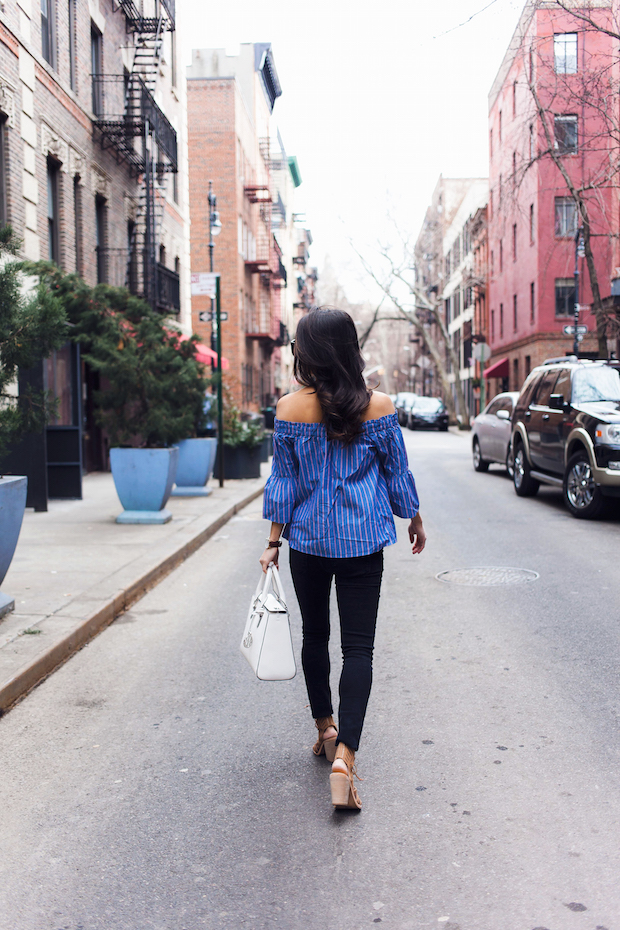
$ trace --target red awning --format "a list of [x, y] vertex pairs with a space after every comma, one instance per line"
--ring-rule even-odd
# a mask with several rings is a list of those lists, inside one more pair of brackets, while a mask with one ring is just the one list
[[[196, 347], [196, 359], [201, 363], [209, 366], [213, 363], [214, 367], [217, 363], [217, 353], [205, 344], [198, 343]], [[229, 362], [227, 358], [223, 356], [222, 359], [222, 370], [229, 370]], [[174, 331], [178, 337], [180, 341], [185, 341], [190, 337], [185, 334]], [[173, 331], [168, 330], [169, 334]]]
[[485, 370], [483, 373], [484, 378], [505, 378], [509, 377], [509, 358], [504, 358], [495, 363]]

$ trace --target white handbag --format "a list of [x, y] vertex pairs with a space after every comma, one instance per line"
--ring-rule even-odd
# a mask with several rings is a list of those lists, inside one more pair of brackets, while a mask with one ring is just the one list
[[289, 614], [278, 569], [270, 565], [261, 578], [251, 601], [240, 649], [259, 680], [291, 680], [297, 674], [289, 623]]

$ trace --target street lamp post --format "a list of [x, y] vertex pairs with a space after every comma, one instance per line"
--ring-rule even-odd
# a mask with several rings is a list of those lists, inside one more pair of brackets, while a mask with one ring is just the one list
[[[219, 482], [221, 488], [224, 484], [224, 454], [223, 431], [223, 396], [222, 373], [221, 329], [220, 279], [218, 275], [216, 282], [216, 298], [211, 297], [211, 347], [217, 356], [216, 376], [218, 429], [218, 445], [217, 450]], [[210, 272], [213, 273], [214, 242], [213, 238], [221, 233], [221, 224], [216, 207], [217, 201], [212, 189], [212, 181], [209, 181], [208, 203], [209, 207], [209, 254]]]
[[579, 269], [579, 258], [583, 251], [582, 234], [583, 230], [580, 226], [575, 233], [575, 253], [574, 286], [575, 291], [574, 300], [574, 316], [573, 333], [574, 337], [573, 344], [573, 354], [578, 357], [580, 339], [578, 331], [579, 317], [580, 308], [579, 301], [579, 294], [580, 290], [579, 283], [580, 274]]

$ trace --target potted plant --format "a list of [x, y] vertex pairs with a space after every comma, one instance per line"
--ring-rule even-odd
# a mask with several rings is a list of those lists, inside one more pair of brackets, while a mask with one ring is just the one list
[[[17, 389], [18, 370], [31, 368], [54, 349], [59, 348], [67, 341], [67, 318], [60, 302], [42, 285], [25, 291], [21, 263], [10, 260], [19, 250], [20, 244], [8, 226], [0, 229], [0, 465], [12, 445], [26, 433], [41, 430], [54, 401], [45, 394], [28, 393], [20, 395]], [[3, 474], [0, 469], [0, 586], [3, 581], [11, 563], [19, 536], [26, 504], [27, 480], [25, 476]], [[0, 592], [0, 617], [14, 608], [14, 600]]]
[[52, 293], [59, 295], [75, 328], [74, 335], [82, 347], [82, 357], [100, 377], [101, 389], [95, 393], [96, 419], [106, 431], [110, 446], [110, 465], [117, 492], [125, 511], [116, 518], [119, 523], [167, 523], [173, 516], [165, 507], [173, 486], [179, 453], [177, 443], [192, 434], [198, 407], [202, 405], [208, 383], [203, 367], [196, 359], [196, 337], [182, 340], [178, 333], [167, 328], [165, 317], [124, 288], [114, 288], [104, 284], [91, 288], [75, 275], [64, 275], [48, 263], [39, 263], [33, 268], [46, 278]]
[[[224, 479], [231, 479], [255, 478], [260, 477], [260, 470], [264, 431], [260, 422], [256, 422], [244, 420], [239, 409], [232, 400], [229, 391], [225, 389], [224, 394], [223, 416], [224, 424], [223, 434], [224, 448]], [[216, 461], [214, 476], [219, 479], [218, 465]]]
[[175, 486], [172, 491], [172, 496], [208, 496], [212, 490], [206, 486], [213, 473], [217, 448], [217, 438], [206, 434], [211, 431], [210, 426], [213, 416], [213, 408], [215, 404], [215, 396], [207, 393], [201, 403], [197, 404], [194, 413], [194, 427], [192, 436], [178, 442], [179, 453]]

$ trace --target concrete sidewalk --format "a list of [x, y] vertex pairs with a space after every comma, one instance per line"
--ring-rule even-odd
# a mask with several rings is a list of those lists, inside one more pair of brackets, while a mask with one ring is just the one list
[[0, 619], [0, 715], [220, 529], [240, 509], [261, 494], [271, 466], [263, 464], [260, 479], [227, 481], [222, 489], [211, 480], [212, 495], [199, 498], [171, 497], [167, 505], [174, 519], [165, 525], [119, 525], [114, 520], [122, 510], [110, 474], [98, 473], [85, 477], [83, 501], [51, 501], [47, 514], [27, 511], [13, 562], [1, 588], [16, 599], [15, 611]]

